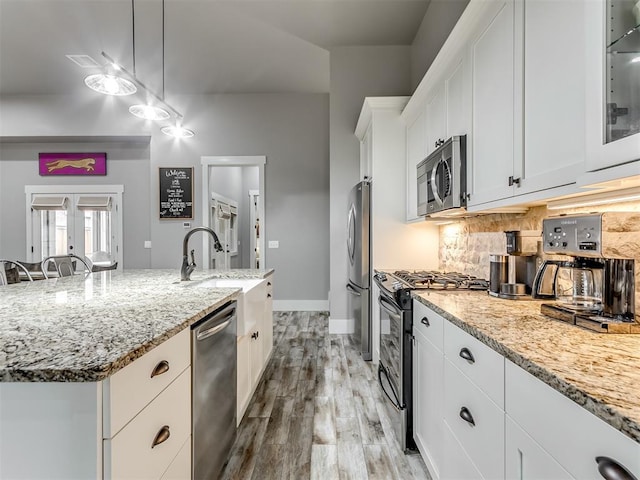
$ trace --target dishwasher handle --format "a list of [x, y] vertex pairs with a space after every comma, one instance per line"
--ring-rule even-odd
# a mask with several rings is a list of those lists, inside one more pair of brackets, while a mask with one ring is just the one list
[[207, 317], [201, 321], [197, 325], [194, 329], [195, 340], [199, 341], [204, 340], [222, 331], [229, 325], [236, 315], [236, 303], [234, 302], [211, 314], [208, 319]]
[[228, 316], [228, 319], [222, 323], [210, 328], [198, 332], [196, 336], [196, 340], [200, 341], [208, 338], [218, 333], [227, 327], [230, 323], [232, 319], [233, 314]]

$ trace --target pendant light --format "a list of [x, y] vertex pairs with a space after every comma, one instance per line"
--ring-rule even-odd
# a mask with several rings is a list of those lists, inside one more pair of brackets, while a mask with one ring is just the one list
[[[119, 96], [125, 96], [134, 94], [137, 90], [137, 88], [133, 82], [109, 72], [90, 75], [85, 78], [84, 81], [87, 87], [101, 94]], [[112, 69], [117, 70], [117, 68], [112, 65]]]
[[156, 121], [165, 120], [169, 118], [170, 114], [163, 108], [147, 104], [137, 104], [129, 107], [129, 112], [135, 116], [143, 119]]
[[178, 124], [171, 126], [166, 126], [161, 128], [161, 132], [166, 135], [171, 136], [177, 138], [189, 138], [195, 135], [193, 131], [189, 129], [185, 128]]

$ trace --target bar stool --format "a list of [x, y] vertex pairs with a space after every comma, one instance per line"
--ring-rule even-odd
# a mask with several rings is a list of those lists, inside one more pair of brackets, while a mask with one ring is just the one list
[[0, 260], [0, 285], [4, 285], [16, 283], [20, 283], [20, 271], [26, 274], [28, 281], [32, 282], [33, 278], [27, 268], [21, 263], [17, 261], [9, 260]]
[[91, 268], [83, 258], [73, 254], [69, 254], [67, 255], [60, 255], [50, 256], [42, 260], [41, 269], [45, 278], [50, 278], [48, 269], [51, 262], [54, 266], [58, 277], [63, 277], [75, 275], [75, 265], [77, 260], [85, 267], [85, 271], [89, 273], [91, 272]]

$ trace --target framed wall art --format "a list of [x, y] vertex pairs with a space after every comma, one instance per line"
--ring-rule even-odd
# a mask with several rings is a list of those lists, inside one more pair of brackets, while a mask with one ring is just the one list
[[159, 219], [193, 219], [193, 167], [159, 167]]
[[78, 176], [95, 175], [106, 175], [106, 153], [39, 153], [39, 172], [41, 176], [70, 175]]

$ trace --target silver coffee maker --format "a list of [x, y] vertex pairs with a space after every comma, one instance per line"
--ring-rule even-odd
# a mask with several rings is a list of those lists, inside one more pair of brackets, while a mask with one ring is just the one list
[[545, 254], [564, 255], [563, 259], [546, 259], [538, 270], [533, 283], [532, 298], [555, 300], [541, 305], [541, 312], [547, 316], [602, 333], [640, 333], [640, 325], [635, 320], [635, 268], [633, 259], [613, 258], [605, 258], [602, 254], [602, 214], [590, 214], [555, 217], [543, 220], [543, 246]]

